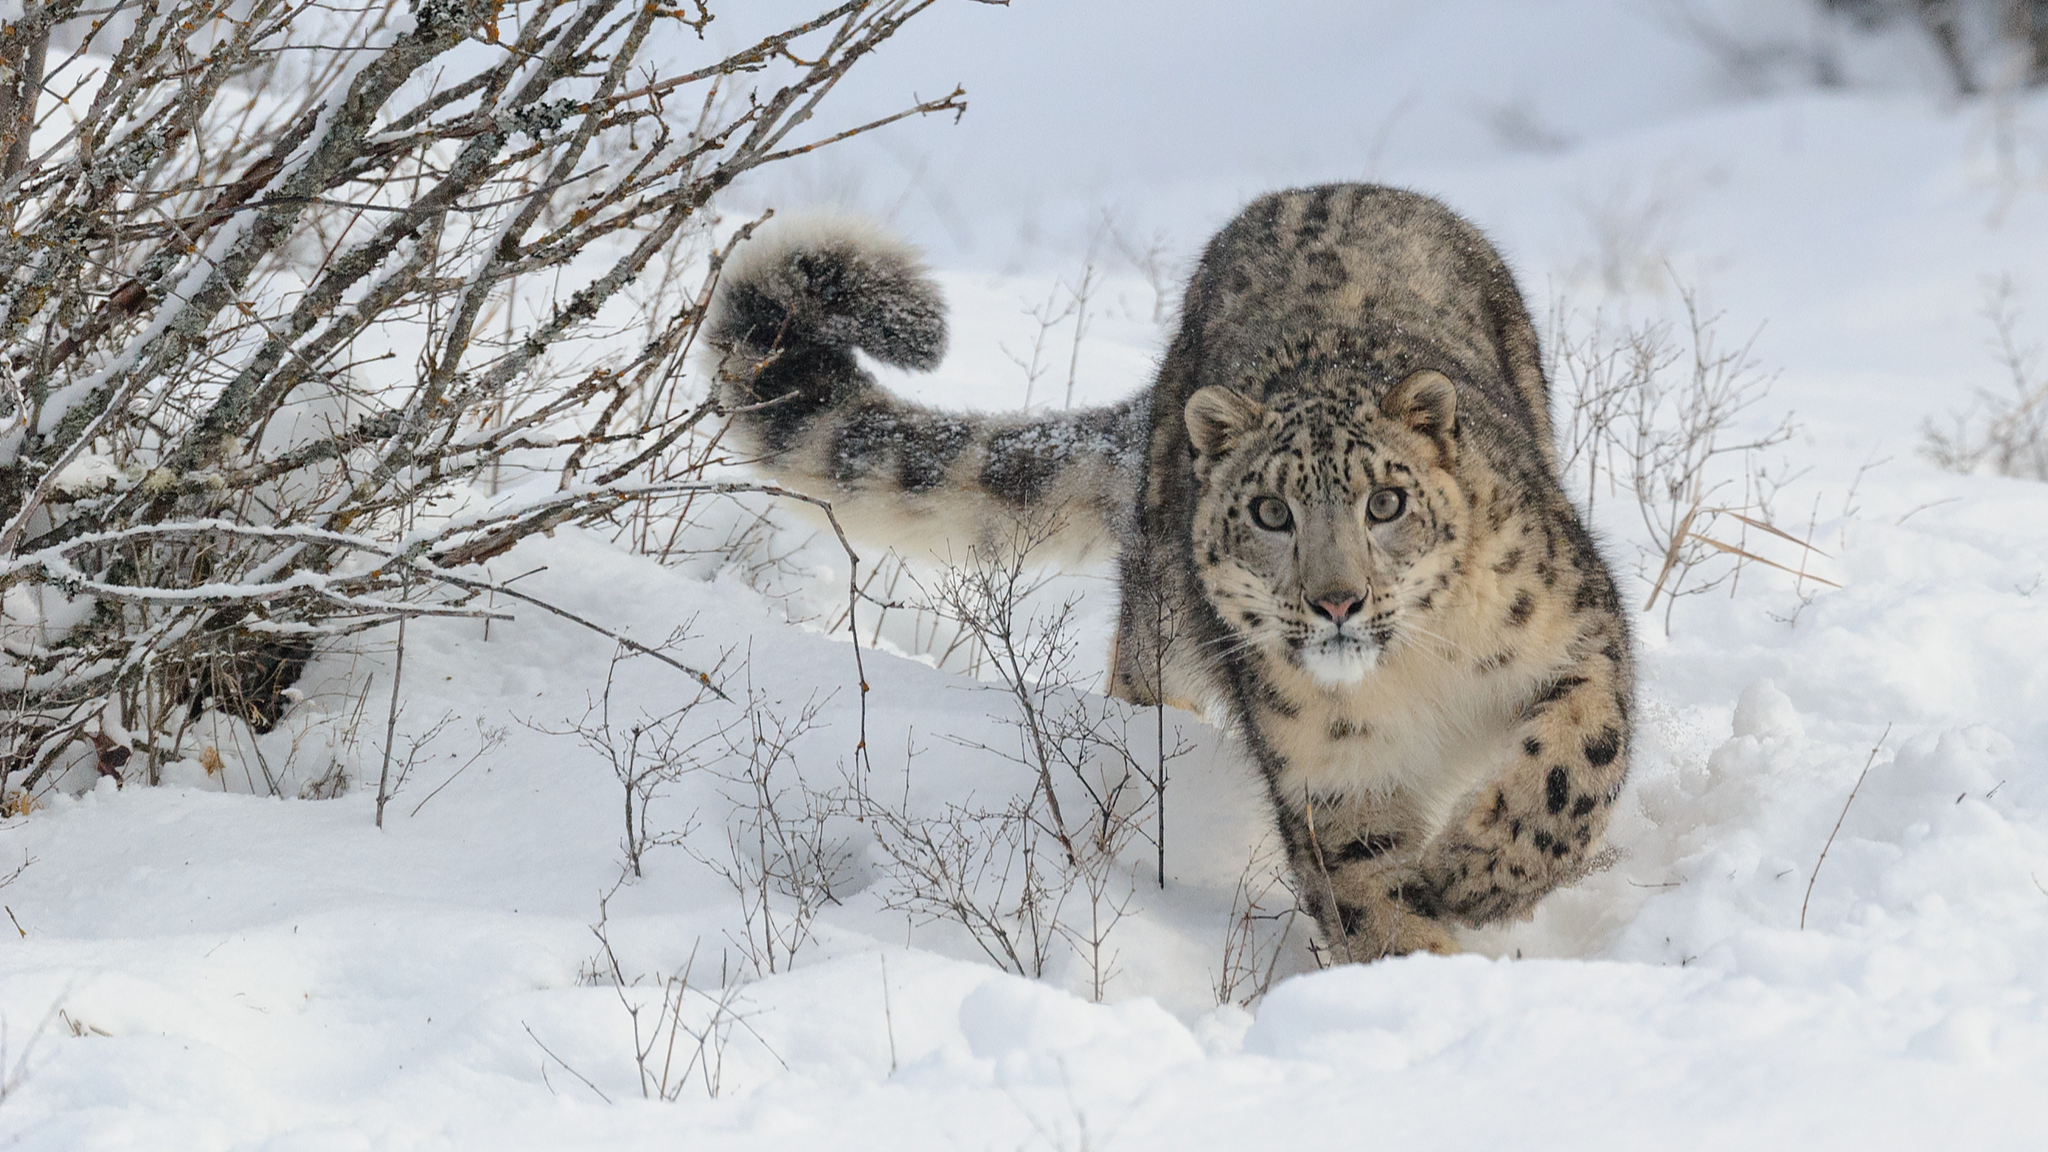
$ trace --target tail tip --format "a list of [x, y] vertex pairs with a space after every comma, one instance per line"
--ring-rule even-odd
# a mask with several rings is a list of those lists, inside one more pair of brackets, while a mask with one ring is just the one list
[[715, 342], [771, 345], [793, 339], [835, 347], [857, 347], [883, 362], [915, 370], [935, 369], [943, 359], [947, 338], [942, 294], [916, 249], [866, 220], [837, 213], [815, 213], [773, 224], [743, 245], [726, 267], [711, 323]]

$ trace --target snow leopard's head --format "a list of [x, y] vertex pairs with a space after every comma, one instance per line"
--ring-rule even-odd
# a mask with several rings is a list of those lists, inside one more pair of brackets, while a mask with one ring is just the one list
[[1222, 386], [1202, 387], [1184, 409], [1199, 489], [1193, 525], [1194, 560], [1207, 597], [1231, 633], [1230, 644], [1301, 669], [1326, 690], [1355, 685], [1374, 669], [1388, 648], [1432, 635], [1428, 618], [1456, 576], [1454, 557], [1469, 514], [1452, 473], [1456, 450], [1456, 388], [1438, 371], [1415, 372], [1388, 389], [1360, 379], [1355, 365], [1296, 368], [1315, 376], [1269, 389], [1269, 404]]

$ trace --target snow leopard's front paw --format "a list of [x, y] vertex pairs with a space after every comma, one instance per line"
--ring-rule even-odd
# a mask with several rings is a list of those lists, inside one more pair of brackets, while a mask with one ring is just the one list
[[1365, 962], [1418, 952], [1452, 956], [1463, 950], [1447, 925], [1408, 909], [1392, 898], [1385, 898], [1366, 905], [1339, 902], [1337, 910], [1342, 939], [1334, 949], [1340, 958], [1356, 962]]

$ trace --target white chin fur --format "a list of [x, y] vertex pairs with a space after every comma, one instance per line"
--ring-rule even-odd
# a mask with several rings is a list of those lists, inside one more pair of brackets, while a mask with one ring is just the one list
[[1333, 689], [1355, 686], [1377, 666], [1379, 655], [1378, 647], [1360, 643], [1334, 644], [1326, 643], [1305, 648], [1300, 651], [1301, 664], [1320, 688]]

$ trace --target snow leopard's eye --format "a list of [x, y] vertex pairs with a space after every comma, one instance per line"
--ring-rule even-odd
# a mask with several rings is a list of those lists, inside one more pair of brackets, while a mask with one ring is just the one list
[[1293, 524], [1291, 511], [1285, 502], [1273, 496], [1262, 496], [1253, 500], [1250, 507], [1251, 518], [1257, 526], [1268, 531], [1279, 532], [1289, 530]]
[[1402, 515], [1406, 506], [1406, 496], [1404, 490], [1397, 488], [1383, 488], [1372, 493], [1367, 502], [1367, 513], [1370, 520], [1375, 523], [1385, 523], [1396, 519]]

